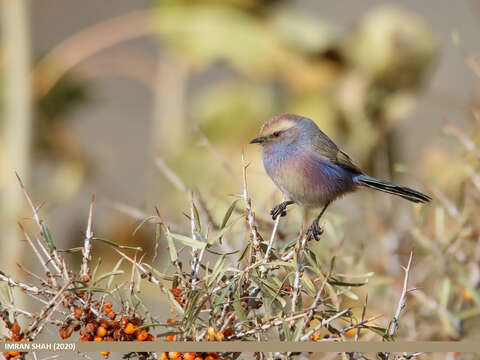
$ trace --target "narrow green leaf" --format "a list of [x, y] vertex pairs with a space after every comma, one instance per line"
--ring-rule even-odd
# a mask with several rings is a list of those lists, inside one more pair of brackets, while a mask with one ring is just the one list
[[284, 334], [285, 338], [285, 341], [292, 341], [292, 335], [290, 329], [290, 327], [288, 323], [284, 322], [283, 325]]
[[72, 253], [81, 252], [83, 250], [83, 246], [81, 247], [77, 247], [66, 249], [57, 249], [58, 252], [65, 253]]
[[335, 286], [341, 286], [358, 287], [363, 286], [367, 284], [368, 282], [368, 281], [361, 283], [351, 283], [337, 280], [337, 279], [331, 277], [328, 279], [328, 283]]
[[170, 234], [171, 233], [167, 234], [167, 240], [169, 252], [171, 260], [172, 263], [177, 261], [178, 257], [178, 256], [175, 245], [173, 239], [170, 235]]
[[227, 226], [223, 226], [219, 232], [215, 235], [209, 238], [208, 240], [208, 244], [211, 245], [221, 238], [238, 220], [244, 216], [245, 215], [241, 215], [230, 222]]
[[282, 261], [273, 261], [266, 264], [265, 264], [266, 266], [270, 265], [275, 266], [281, 266], [294, 268], [297, 266], [293, 263]]
[[216, 279], [216, 278], [222, 269], [225, 263], [225, 256], [221, 256], [217, 261], [213, 269], [210, 280], [208, 282], [208, 286], [212, 286], [211, 285]]
[[244, 249], [242, 253], [239, 258], [238, 262], [241, 262], [248, 252], [250, 245], [250, 243], [248, 243]]
[[225, 298], [228, 293], [229, 293], [230, 289], [234, 283], [232, 282], [224, 289], [223, 289], [216, 301], [214, 305], [215, 308], [219, 305], [223, 304]]
[[155, 226], [155, 244], [154, 255], [152, 259], [152, 263], [154, 263], [157, 257], [158, 253], [158, 248], [160, 244], [161, 232], [161, 225], [158, 223], [156, 223]]
[[53, 252], [56, 248], [52, 238], [51, 234], [48, 229], [44, 221], [41, 222], [42, 232], [49, 248], [50, 252]]
[[165, 274], [159, 271], [152, 266], [146, 263], [144, 263], [143, 266], [150, 270], [150, 271], [155, 277], [169, 281], [173, 281], [173, 277]]
[[[122, 256], [117, 262], [114, 267], [112, 271], [113, 272], [115, 272], [119, 270], [122, 263], [124, 259]], [[111, 288], [114, 279], [113, 275], [109, 280], [107, 284], [107, 288]]]
[[156, 216], [150, 216], [142, 220], [139, 224], [134, 230], [132, 234], [132, 236], [135, 236], [138, 231], [144, 224], [153, 219], [155, 219], [158, 217]]
[[230, 206], [225, 214], [221, 224], [220, 229], [223, 229], [226, 225], [233, 212], [235, 208], [236, 204], [240, 199], [237, 199], [233, 201], [233, 202]]
[[440, 299], [439, 303], [441, 307], [446, 308], [447, 308], [449, 297], [450, 297], [451, 285], [450, 279], [447, 277], [445, 277], [443, 281], [440, 295]]
[[335, 287], [340, 293], [341, 294], [343, 294], [349, 298], [353, 300], [357, 300], [359, 299], [357, 295], [351, 291], [345, 288], [341, 288]]
[[126, 249], [133, 250], [142, 251], [144, 250], [140, 247], [135, 247], [119, 245], [112, 241], [104, 238], [97, 237], [93, 237], [92, 240], [103, 242], [114, 247], [121, 249]]
[[302, 280], [305, 285], [306, 288], [311, 296], [315, 296], [316, 292], [315, 287], [313, 283], [309, 277], [304, 273], [303, 272]]
[[78, 287], [74, 288], [70, 288], [66, 290], [68, 291], [79, 292], [96, 292], [107, 293], [111, 294], [111, 292], [107, 290], [102, 288], [90, 287]]
[[240, 321], [243, 322], [247, 321], [247, 318], [243, 308], [239, 300], [235, 300], [232, 304], [235, 311], [235, 313]]
[[295, 331], [293, 337], [293, 341], [299, 341], [299, 340], [302, 335], [302, 329], [304, 328], [305, 318], [301, 318], [297, 320], [295, 324]]
[[207, 247], [206, 251], [212, 254], [221, 256], [224, 255], [226, 256], [235, 254], [240, 252], [241, 251], [237, 250], [229, 252], [224, 253], [216, 251], [213, 250]]
[[170, 233], [169, 235], [174, 239], [178, 241], [187, 246], [189, 246], [193, 248], [203, 249], [207, 244], [203, 242], [198, 241], [186, 236], [180, 234]]
[[476, 306], [464, 310], [457, 313], [455, 316], [462, 320], [463, 320], [476, 316], [480, 314], [480, 306]]
[[97, 279], [95, 281], [93, 284], [94, 285], [98, 284], [98, 283], [104, 279], [109, 278], [110, 278], [109, 281], [113, 279], [115, 276], [124, 274], [124, 271], [120, 270], [121, 271], [114, 271], [106, 273], [102, 275]]

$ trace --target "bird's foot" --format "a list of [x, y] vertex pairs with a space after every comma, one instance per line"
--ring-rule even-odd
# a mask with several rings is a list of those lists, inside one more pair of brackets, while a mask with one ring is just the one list
[[282, 203], [276, 206], [270, 211], [270, 215], [271, 215], [273, 220], [277, 220], [275, 219], [279, 216], [284, 217], [282, 216], [286, 216], [286, 208], [288, 205], [288, 203], [286, 202], [282, 202]]
[[321, 234], [322, 235], [324, 231], [322, 227], [319, 224], [319, 219], [315, 219], [307, 230], [306, 232], [306, 236], [309, 238], [312, 237], [317, 241], [321, 240], [320, 239]]

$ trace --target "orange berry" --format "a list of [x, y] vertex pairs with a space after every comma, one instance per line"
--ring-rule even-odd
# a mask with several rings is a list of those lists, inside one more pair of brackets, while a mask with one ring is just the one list
[[166, 341], [175, 341], [175, 335], [171, 334], [166, 336]]
[[196, 353], [194, 352], [187, 352], [183, 354], [183, 360], [194, 360], [196, 356]]
[[182, 291], [182, 290], [178, 288], [175, 288], [171, 290], [171, 292], [174, 296], [175, 297], [179, 297], [181, 295]]
[[101, 337], [102, 338], [106, 336], [107, 332], [107, 331], [103, 326], [99, 326], [97, 329], [96, 333], [97, 337]]
[[319, 340], [321, 337], [319, 332], [315, 332], [312, 336], [312, 340], [315, 341]]
[[20, 354], [20, 352], [9, 352], [8, 354], [12, 357], [19, 356]]
[[107, 313], [107, 316], [111, 319], [113, 320], [116, 316], [116, 314], [112, 309], [111, 311]]
[[70, 337], [72, 335], [73, 331], [73, 326], [66, 326], [68, 327], [64, 327], [60, 328], [59, 333], [59, 334], [62, 339], [66, 339]]
[[170, 324], [175, 324], [176, 322], [176, 318], [179, 316], [177, 315], [176, 315], [172, 317], [167, 320], [167, 323]]
[[145, 341], [148, 337], [149, 335], [147, 331], [146, 330], [142, 330], [138, 332], [136, 339], [139, 341]]
[[158, 360], [168, 360], [168, 354], [165, 352], [163, 352], [158, 358]]
[[465, 288], [464, 288], [461, 295], [464, 301], [465, 300], [467, 302], [471, 302], [473, 298], [473, 297], [469, 289]]
[[169, 359], [176, 360], [180, 359], [181, 357], [181, 353], [179, 352], [170, 352], [168, 353]]
[[193, 360], [205, 360], [201, 357], [197, 357]]
[[73, 315], [76, 319], [80, 319], [82, 315], [82, 309], [78, 307], [75, 307], [74, 310]]
[[106, 358], [109, 356], [110, 352], [101, 352], [100, 354]]
[[110, 327], [110, 325], [112, 325], [107, 319], [103, 318], [101, 318], [100, 321], [101, 326], [102, 326], [106, 329]]
[[207, 341], [214, 341], [215, 339], [215, 331], [213, 327], [209, 327], [207, 331], [208, 337]]
[[350, 338], [353, 338], [355, 335], [357, 331], [357, 329], [356, 328], [352, 328], [345, 332], [345, 335]]
[[[108, 308], [111, 309], [112, 307], [112, 303], [109, 301], [105, 301], [103, 305], [104, 310]], [[107, 310], [106, 312], [108, 312]]]
[[10, 329], [13, 334], [18, 335], [20, 334], [20, 329], [21, 331], [19, 324], [16, 322], [14, 322], [11, 327], [11, 329]]
[[215, 360], [215, 357], [211, 355], [207, 355], [209, 356], [205, 357], [205, 360]]
[[103, 341], [103, 338], [98, 336], [96, 336], [95, 338], [94, 336], [94, 341], [99, 342]]
[[225, 337], [223, 333], [219, 331], [217, 331], [215, 335], [216, 340], [219, 341], [223, 341]]
[[89, 282], [90, 278], [90, 275], [85, 275], [83, 276], [82, 277], [82, 281], [85, 282]]
[[125, 333], [129, 335], [130, 335], [134, 333], [136, 329], [135, 325], [133, 325], [133, 324], [129, 322], [126, 326], [124, 330]]

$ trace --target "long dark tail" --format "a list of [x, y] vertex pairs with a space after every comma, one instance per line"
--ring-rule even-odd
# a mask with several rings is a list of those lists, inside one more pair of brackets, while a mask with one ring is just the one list
[[396, 195], [413, 202], [418, 203], [425, 203], [430, 201], [431, 197], [410, 188], [403, 186], [395, 184], [382, 180], [365, 175], [359, 175], [353, 179], [359, 185], [377, 190]]

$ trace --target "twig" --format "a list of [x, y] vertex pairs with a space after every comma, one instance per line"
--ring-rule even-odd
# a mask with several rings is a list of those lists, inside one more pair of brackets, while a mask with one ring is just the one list
[[339, 312], [327, 319], [322, 320], [322, 322], [315, 327], [300, 338], [300, 341], [305, 341], [309, 339], [314, 333], [318, 331], [323, 327], [329, 325], [330, 322], [344, 315], [350, 311], [350, 309], [346, 309], [344, 310]]
[[[21, 188], [33, 213], [33, 218], [40, 230], [40, 231], [44, 238], [47, 243], [48, 241], [47, 234], [45, 233], [46, 227], [43, 223], [43, 220], [40, 219], [38, 212], [38, 210], [42, 204], [38, 207], [35, 207], [32, 200], [23, 183], [18, 173], [16, 171], [15, 173]], [[48, 244], [53, 256], [54, 260], [59, 268], [61, 266], [61, 262], [57, 252], [54, 245], [55, 244]]]
[[[365, 298], [364, 306], [363, 307], [361, 317], [361, 321], [359, 322], [363, 322], [364, 320], [365, 315], [368, 302], [368, 293]], [[360, 334], [360, 328], [357, 328], [357, 330], [355, 334], [355, 341], [358, 341]]]
[[325, 286], [328, 281], [330, 275], [330, 271], [325, 277], [325, 278], [316, 294], [315, 298], [311, 306], [310, 307], [307, 317], [304, 323], [304, 328], [309, 326], [309, 324], [313, 318], [314, 313], [320, 301], [321, 297], [321, 295]]
[[[405, 273], [404, 281], [402, 291], [396, 310], [395, 314], [387, 330], [387, 334], [392, 340], [399, 326], [399, 320], [401, 312], [405, 308], [406, 304], [406, 297], [408, 293], [413, 290], [408, 290], [407, 285], [408, 287], [408, 282], [409, 274], [413, 257], [413, 250], [412, 248], [409, 258], [408, 262], [407, 267], [402, 267]], [[377, 353], [382, 360], [387, 360], [391, 354], [388, 352]]]
[[4, 274], [4, 273], [0, 271], [0, 280], [7, 282], [8, 285], [21, 288], [26, 291], [32, 293], [36, 295], [43, 293], [55, 294], [55, 293], [49, 290], [43, 289], [39, 289], [38, 287], [29, 285], [21, 282], [18, 282]]
[[474, 141], [467, 135], [459, 129], [449, 122], [444, 128], [444, 132], [448, 134], [450, 134], [456, 137], [463, 145], [467, 150], [473, 154], [478, 158], [480, 158], [480, 151], [477, 147]]
[[157, 166], [172, 184], [181, 192], [185, 193], [189, 192], [187, 187], [184, 183], [166, 164], [162, 158], [158, 157], [156, 157], [154, 161], [156, 166]]
[[[384, 316], [383, 314], [379, 314], [366, 319], [366, 320], [362, 318], [363, 319], [359, 322], [353, 325], [347, 327], [339, 331], [342, 335], [352, 329], [357, 329], [356, 335], [357, 334], [358, 334], [360, 330], [360, 327], [365, 324], [371, 322], [380, 318]], [[356, 337], [355, 336], [356, 340], [354, 341], [358, 341], [358, 338]]]
[[291, 313], [294, 313], [296, 310], [298, 299], [300, 292], [301, 287], [300, 282], [300, 278], [303, 273], [302, 269], [303, 253], [308, 238], [307, 234], [304, 234], [299, 243], [298, 249], [296, 253], [296, 267], [295, 278], [294, 282], [292, 300], [291, 309]]
[[35, 239], [38, 245], [42, 251], [45, 256], [49, 259], [47, 262], [47, 264], [51, 264], [57, 274], [60, 274], [62, 272], [47, 250], [41, 240], [37, 235], [35, 238]]
[[[48, 267], [48, 263], [43, 257], [38, 250], [34, 244], [31, 238], [20, 223], [18, 223], [18, 225], [23, 233], [29, 244], [33, 250], [40, 262], [44, 270], [47, 275], [51, 272], [50, 271]], [[56, 280], [54, 276], [48, 276], [51, 280], [54, 287], [58, 287], [57, 286]]]
[[[201, 262], [203, 257], [206, 246], [201, 249], [196, 248], [192, 248], [192, 259], [193, 257], [192, 264], [191, 284], [191, 288], [193, 291], [198, 280], [198, 275], [200, 267]], [[195, 222], [195, 207], [193, 193], [191, 195], [190, 218], [192, 238], [197, 241], [201, 240], [198, 235], [198, 231], [197, 226]]]
[[[274, 240], [276, 235], [280, 219], [280, 216], [278, 216], [275, 221], [274, 224], [268, 246], [264, 256], [263, 263], [266, 264], [269, 260], [270, 255], [273, 245]], [[265, 274], [266, 272], [266, 267], [262, 266], [260, 269], [261, 273]]]
[[85, 235], [84, 246], [82, 250], [83, 256], [81, 268], [81, 277], [84, 282], [88, 282], [90, 278], [90, 271], [88, 265], [91, 258], [90, 251], [91, 253], [91, 241], [93, 237], [92, 225], [93, 207], [95, 199], [95, 195], [92, 195], [90, 204], [88, 220]]
[[403, 287], [400, 299], [399, 300], [395, 314], [389, 327], [388, 336], [393, 337], [398, 329], [399, 323], [399, 318], [402, 311], [406, 305], [406, 299], [407, 293], [411, 291], [407, 289], [408, 284], [409, 274], [413, 257], [413, 249], [410, 253], [408, 262], [407, 267], [402, 269], [406, 272], [405, 273]]
[[[258, 332], [267, 330], [273, 327], [281, 326], [290, 321], [294, 321], [301, 318], [305, 316], [306, 312], [304, 310], [303, 312], [290, 316], [284, 319], [272, 320], [266, 322], [261, 325], [257, 324], [256, 328], [243, 332], [238, 333], [234, 335], [232, 335], [227, 339], [237, 339], [252, 335], [258, 333]], [[338, 315], [341, 316], [342, 314]]]
[[260, 246], [259, 235], [256, 227], [254, 214], [251, 205], [251, 201], [248, 195], [247, 185], [246, 170], [248, 166], [245, 161], [244, 151], [241, 156], [242, 161], [243, 175], [243, 191], [242, 195], [245, 205], [247, 218], [247, 222], [249, 226], [252, 235], [251, 238], [253, 248], [256, 254], [256, 257], [258, 260], [259, 244]]
[[60, 290], [47, 304], [42, 310], [41, 312], [29, 328], [27, 332], [29, 340], [34, 340], [35, 338], [41, 331], [51, 315], [54, 311], [62, 302], [58, 299], [62, 296], [64, 292], [71, 283], [67, 282]]

